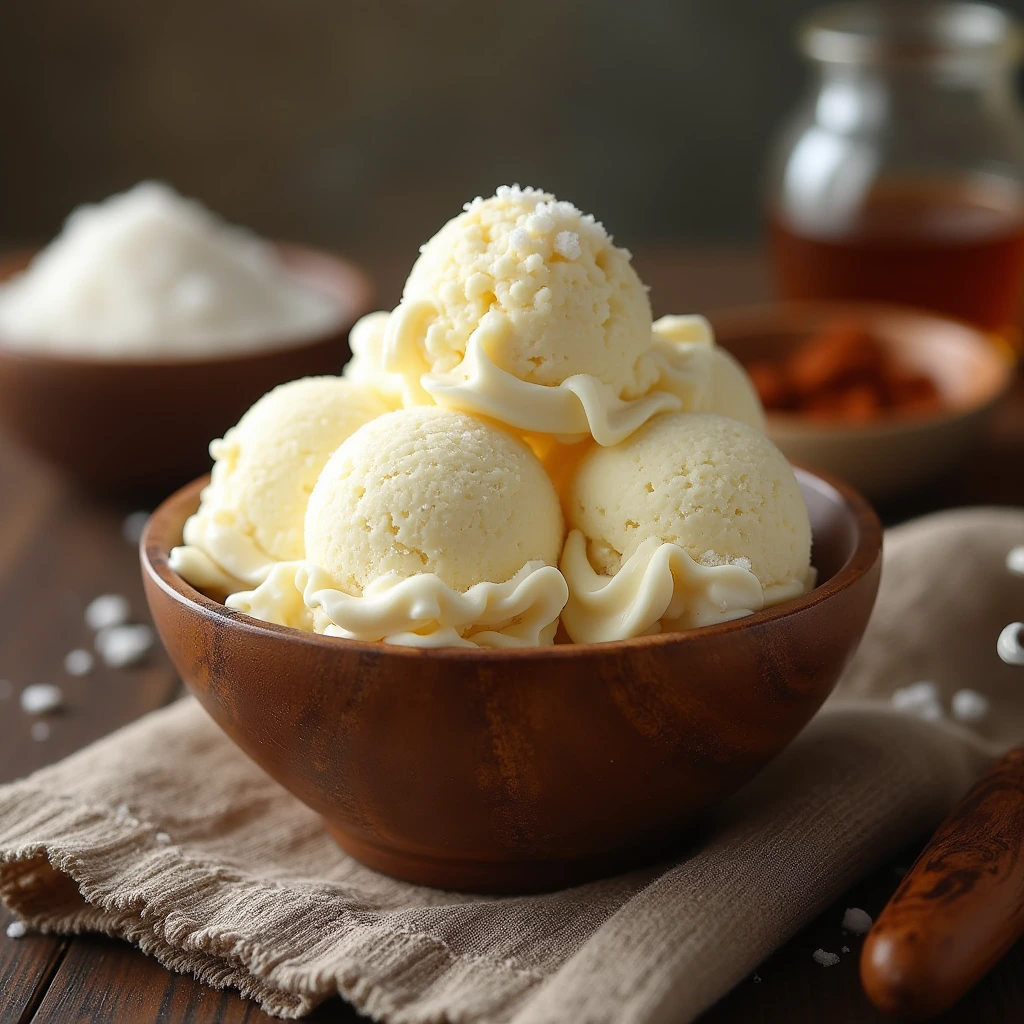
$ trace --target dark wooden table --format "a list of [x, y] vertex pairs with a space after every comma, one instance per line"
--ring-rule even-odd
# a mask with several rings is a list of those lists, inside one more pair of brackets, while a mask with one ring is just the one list
[[[49, 720], [51, 735], [41, 742], [30, 738], [30, 719], [19, 710], [16, 696], [0, 702], [0, 781], [20, 777], [175, 699], [181, 687], [167, 659], [158, 651], [145, 666], [127, 671], [98, 667], [85, 678], [71, 679], [62, 668], [65, 653], [90, 642], [82, 611], [92, 596], [113, 591], [130, 597], [137, 619], [147, 620], [135, 551], [121, 536], [121, 523], [130, 506], [105, 506], [76, 493], [50, 472], [0, 439], [0, 679], [10, 680], [17, 690], [31, 682], [52, 681], [63, 687], [68, 706]], [[11, 917], [0, 909], [0, 1024], [87, 1021], [267, 1022], [271, 1019], [236, 994], [208, 989], [191, 978], [171, 974], [127, 944], [99, 937], [7, 939], [3, 933]], [[858, 885], [775, 954], [703, 1018], [706, 1024], [819, 1022], [850, 1024], [882, 1020], [861, 995], [857, 979], [858, 939], [841, 935], [843, 909], [854, 906], [878, 913], [915, 852], [911, 850]], [[1024, 505], [1024, 383], [1020, 383], [995, 421], [983, 448], [942, 485], [882, 511], [890, 523], [933, 508], [982, 503]], [[703, 310], [767, 297], [768, 284], [762, 260], [754, 254], [664, 252], [647, 252], [637, 257], [638, 269], [652, 287], [655, 312]], [[945, 1020], [975, 1024], [1003, 1024], [1024, 1018], [1024, 942]], [[405, 270], [405, 261], [386, 257], [367, 260], [380, 285], [381, 305], [394, 304]], [[321, 1007], [311, 1020], [341, 1022], [361, 1019], [339, 999]], [[834, 968], [821, 968], [811, 958], [816, 948], [838, 951], [845, 942], [851, 949]]]

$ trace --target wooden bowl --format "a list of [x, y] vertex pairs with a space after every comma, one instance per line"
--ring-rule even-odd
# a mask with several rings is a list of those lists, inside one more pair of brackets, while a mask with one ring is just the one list
[[201, 479], [169, 498], [153, 513], [141, 544], [144, 583], [151, 611], [165, 646], [186, 684], [232, 740], [276, 780], [322, 816], [340, 847], [372, 868], [412, 882], [468, 891], [535, 891], [569, 885], [663, 855], [687, 838], [687, 826], [750, 779], [798, 733], [829, 694], [863, 634], [875, 597], [880, 573], [881, 526], [869, 505], [845, 485], [797, 470], [810, 513], [820, 585], [806, 596], [740, 620], [684, 632], [609, 643], [514, 650], [415, 649], [322, 637], [258, 621], [204, 597], [168, 568], [168, 551], [181, 540], [183, 521], [197, 508]]
[[841, 477], [875, 500], [891, 498], [932, 481], [954, 466], [980, 438], [991, 412], [1012, 383], [1013, 366], [1000, 347], [984, 332], [958, 320], [908, 308], [864, 303], [823, 302], [768, 305], [722, 311], [709, 315], [719, 343], [744, 363], [763, 358], [780, 359], [831, 324], [848, 319], [857, 321], [902, 363], [934, 379], [946, 408], [936, 414], [894, 414], [866, 424], [852, 424], [795, 413], [769, 412], [767, 433], [791, 460]]
[[[90, 490], [106, 494], [161, 495], [210, 468], [209, 439], [221, 436], [257, 399], [277, 384], [307, 375], [339, 373], [348, 357], [347, 334], [354, 321], [372, 307], [373, 287], [366, 275], [352, 264], [329, 253], [283, 244], [279, 251], [292, 270], [336, 294], [343, 315], [337, 327], [328, 334], [259, 350], [214, 358], [124, 359], [33, 352], [0, 344], [0, 425], [26, 448]], [[0, 269], [0, 279], [26, 266], [25, 255]]]

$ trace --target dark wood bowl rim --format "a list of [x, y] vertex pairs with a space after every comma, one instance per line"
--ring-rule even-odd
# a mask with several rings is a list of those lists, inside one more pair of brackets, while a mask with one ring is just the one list
[[140, 542], [140, 557], [144, 571], [173, 601], [220, 621], [224, 629], [278, 638], [297, 644], [364, 654], [370, 651], [395, 659], [432, 659], [457, 662], [481, 660], [491, 664], [505, 661], [532, 662], [606, 652], [611, 653], [697, 643], [763, 625], [781, 626], [788, 619], [825, 602], [861, 579], [881, 557], [882, 525], [870, 504], [849, 485], [829, 475], [797, 466], [797, 477], [837, 492], [857, 531], [854, 552], [831, 578], [803, 596], [737, 620], [688, 630], [593, 644], [563, 644], [540, 647], [500, 649], [417, 648], [329, 637], [269, 623], [230, 609], [196, 590], [169, 568], [167, 536], [171, 520], [180, 517], [184, 506], [191, 513], [198, 505], [198, 493], [210, 478], [200, 477], [165, 499], [150, 517]]
[[[78, 367], [102, 367], [149, 368], [164, 370], [192, 365], [213, 368], [248, 362], [315, 347], [342, 334], [346, 335], [353, 322], [370, 310], [376, 296], [376, 289], [370, 277], [358, 265], [346, 258], [330, 251], [288, 242], [271, 243], [283, 253], [312, 258], [329, 263], [350, 300], [331, 329], [249, 349], [206, 356], [190, 354], [178, 358], [110, 357], [85, 353], [47, 352], [6, 344], [0, 334], [0, 358], [66, 369]], [[9, 276], [15, 264], [34, 254], [27, 252], [7, 259], [0, 268], [0, 281]], [[300, 277], [306, 276], [298, 269], [293, 269], [293, 273]]]

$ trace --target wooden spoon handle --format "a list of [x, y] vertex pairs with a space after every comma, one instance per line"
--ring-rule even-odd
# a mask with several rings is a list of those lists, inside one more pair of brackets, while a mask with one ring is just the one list
[[947, 1009], [972, 987], [1024, 933], [1024, 747], [1006, 754], [986, 773], [940, 827], [877, 920], [863, 947], [860, 967], [863, 987], [878, 1008], [914, 1020], [923, 1020]]

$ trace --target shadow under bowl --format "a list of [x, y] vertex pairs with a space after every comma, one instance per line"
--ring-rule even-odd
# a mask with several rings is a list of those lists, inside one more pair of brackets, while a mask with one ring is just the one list
[[168, 551], [181, 541], [183, 522], [197, 508], [202, 479], [167, 499], [152, 516], [141, 543], [144, 584], [152, 614], [166, 648], [189, 689], [232, 740], [271, 776], [323, 817], [340, 847], [370, 867], [412, 882], [465, 891], [522, 892], [560, 888], [655, 859], [687, 840], [687, 826], [750, 779], [798, 733], [829, 695], [862, 636], [876, 595], [880, 572], [881, 526], [869, 505], [846, 485], [797, 469], [810, 513], [819, 586], [801, 598], [730, 623], [606, 644], [561, 645], [519, 650], [414, 649], [330, 638], [265, 623], [226, 608], [193, 589], [168, 567]]
[[763, 359], [782, 360], [807, 340], [841, 321], [855, 321], [899, 363], [934, 380], [944, 405], [938, 412], [889, 414], [863, 424], [790, 412], [768, 412], [767, 434], [791, 460], [841, 477], [874, 500], [889, 499], [921, 487], [955, 466], [981, 437], [989, 417], [1012, 383], [1013, 365], [995, 339], [967, 323], [923, 310], [864, 302], [777, 303], [709, 313], [719, 343], [744, 364]]
[[[350, 326], [372, 307], [373, 287], [367, 276], [352, 263], [326, 252], [290, 245], [279, 245], [279, 251], [288, 269], [336, 297], [340, 312], [337, 326], [327, 334], [219, 357], [151, 358], [127, 359], [41, 352], [0, 344], [0, 425], [27, 449], [88, 490], [105, 495], [160, 496], [209, 469], [209, 439], [222, 436], [259, 397], [278, 384], [304, 376], [340, 373], [349, 355], [347, 339]], [[0, 278], [11, 276], [29, 262], [24, 256], [0, 269]]]

